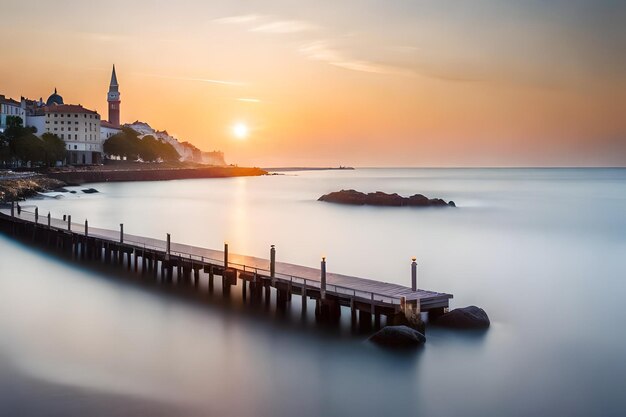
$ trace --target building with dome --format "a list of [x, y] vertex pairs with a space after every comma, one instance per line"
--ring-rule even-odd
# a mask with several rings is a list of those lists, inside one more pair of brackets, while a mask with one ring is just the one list
[[103, 149], [103, 141], [100, 134], [100, 116], [96, 111], [85, 108], [79, 104], [65, 104], [64, 99], [55, 88], [44, 104], [42, 100], [35, 101], [22, 98], [22, 104], [26, 114], [26, 126], [34, 127], [38, 136], [48, 133], [54, 134], [65, 142], [67, 153], [66, 163], [76, 165], [101, 164]]
[[62, 96], [61, 96], [57, 93], [57, 89], [55, 87], [54, 92], [54, 93], [50, 95], [46, 102], [47, 107], [48, 106], [55, 105], [62, 105], [64, 104]]

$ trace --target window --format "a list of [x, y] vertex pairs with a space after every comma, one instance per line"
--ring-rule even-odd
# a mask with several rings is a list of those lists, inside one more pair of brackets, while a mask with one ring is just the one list
[[74, 145], [74, 149], [76, 150], [77, 149], [77, 145]]
[[78, 114], [75, 114], [75, 118], [78, 118]]
[[75, 140], [78, 140], [78, 136], [79, 135], [75, 134]]
[[58, 120], [57, 122], [55, 119], [54, 124], [58, 124]]
[[61, 139], [64, 139], [64, 134], [61, 134]]

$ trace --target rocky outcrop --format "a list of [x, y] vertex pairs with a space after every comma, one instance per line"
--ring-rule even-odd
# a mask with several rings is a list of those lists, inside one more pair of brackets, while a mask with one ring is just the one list
[[490, 326], [490, 322], [489, 318], [484, 310], [475, 306], [469, 306], [467, 307], [455, 309], [441, 316], [434, 320], [433, 324], [439, 326], [460, 329], [485, 329]]
[[45, 177], [45, 176], [38, 175], [29, 178], [11, 179], [0, 180], [0, 202], [7, 202], [20, 200], [34, 196], [38, 193], [61, 187], [66, 184], [61, 181], [57, 180]]
[[407, 348], [420, 346], [424, 344], [426, 340], [425, 336], [421, 333], [407, 326], [402, 325], [398, 326], [387, 326], [376, 333], [369, 338], [370, 341], [380, 346], [391, 348]]
[[434, 207], [457, 207], [453, 201], [447, 202], [438, 198], [430, 199], [421, 194], [416, 194], [409, 197], [403, 197], [395, 193], [389, 194], [382, 192], [369, 193], [367, 194], [354, 190], [343, 190], [322, 195], [317, 201], [322, 201], [342, 204], [357, 205], [388, 206]]

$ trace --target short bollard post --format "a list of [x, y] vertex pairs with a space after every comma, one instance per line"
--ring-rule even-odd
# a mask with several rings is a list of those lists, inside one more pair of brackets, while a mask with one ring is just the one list
[[276, 250], [274, 245], [271, 245], [270, 254], [270, 274], [272, 286], [276, 285], [275, 284], [275, 264]]
[[123, 243], [124, 235], [124, 227], [123, 223], [120, 223], [120, 243]]
[[38, 219], [39, 215], [38, 211], [38, 207], [35, 207], [35, 224], [38, 224]]
[[71, 231], [71, 215], [68, 215], [67, 217], [68, 227], [68, 231]]
[[15, 203], [13, 200], [11, 203], [11, 217], [15, 217]]
[[412, 291], [417, 291], [417, 268], [416, 257], [413, 257], [412, 260], [411, 266], [412, 286]]
[[326, 257], [324, 256], [321, 261], [321, 281], [320, 288], [321, 298], [325, 300], [326, 282]]
[[228, 243], [224, 243], [224, 268], [228, 268]]
[[166, 260], [169, 260], [171, 247], [171, 236], [168, 232], [167, 234], [166, 241]]
[[86, 218], [85, 223], [85, 235], [87, 238], [88, 234], [88, 221]]
[[49, 229], [51, 226], [51, 214], [49, 211], [47, 217], [47, 223]]

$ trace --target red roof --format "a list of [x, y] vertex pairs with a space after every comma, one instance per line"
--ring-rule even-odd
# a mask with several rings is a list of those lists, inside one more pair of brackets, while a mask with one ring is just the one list
[[80, 113], [95, 114], [99, 114], [95, 111], [91, 110], [85, 108], [80, 105], [62, 104], [64, 105], [53, 105], [45, 107], [45, 111], [49, 113]]
[[21, 104], [21, 103], [11, 98], [7, 98], [3, 95], [0, 95], [0, 102], [2, 102], [2, 103], [16, 106], [20, 106]]

